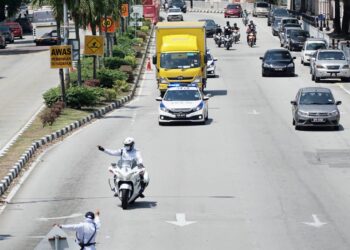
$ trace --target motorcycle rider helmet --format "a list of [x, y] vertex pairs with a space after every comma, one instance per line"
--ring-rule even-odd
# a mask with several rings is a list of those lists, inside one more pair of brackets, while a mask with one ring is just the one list
[[226, 23], [227, 26], [230, 26], [230, 22], [228, 20]]
[[85, 214], [85, 218], [87, 218], [93, 220], [94, 220], [95, 216], [96, 215], [92, 212], [90, 211]]
[[237, 23], [234, 23], [234, 26], [237, 26]]
[[134, 147], [135, 142], [134, 139], [135, 138], [127, 137], [124, 141], [124, 147], [125, 147], [127, 151], [131, 151]]
[[254, 25], [253, 20], [250, 20], [250, 25]]

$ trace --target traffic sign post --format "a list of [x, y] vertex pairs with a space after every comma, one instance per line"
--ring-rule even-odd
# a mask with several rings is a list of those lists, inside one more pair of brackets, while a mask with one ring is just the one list
[[51, 68], [60, 68], [58, 69], [68, 68], [72, 67], [72, 46], [70, 45], [59, 45], [57, 46], [51, 46], [50, 49], [50, 54]]
[[87, 55], [93, 55], [102, 56], [104, 52], [104, 41], [103, 36], [85, 36], [85, 41], [84, 54]]
[[116, 27], [115, 22], [112, 17], [108, 16], [110, 17], [105, 18], [101, 18], [101, 24], [102, 32], [113, 33], [116, 31]]
[[129, 10], [128, 5], [129, 4], [126, 3], [122, 4], [121, 9], [121, 16], [124, 17], [128, 17], [129, 15]]

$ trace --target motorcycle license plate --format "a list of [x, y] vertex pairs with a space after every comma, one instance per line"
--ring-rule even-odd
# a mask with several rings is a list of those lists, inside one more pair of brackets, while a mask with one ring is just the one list
[[322, 123], [326, 121], [322, 118], [315, 118], [311, 120], [313, 121], [312, 122], [318, 123]]

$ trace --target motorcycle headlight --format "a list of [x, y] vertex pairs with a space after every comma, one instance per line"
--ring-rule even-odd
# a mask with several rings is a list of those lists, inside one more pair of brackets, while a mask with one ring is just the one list
[[167, 79], [162, 77], [159, 78], [159, 83], [160, 83], [164, 84], [165, 82], [165, 84], [168, 83]]
[[328, 115], [333, 116], [335, 116], [339, 114], [340, 113], [336, 110], [333, 111], [328, 113]]
[[199, 111], [199, 110], [203, 109], [204, 105], [203, 101], [201, 101], [199, 105], [195, 108], [193, 109], [194, 113], [195, 111]]
[[294, 67], [294, 63], [291, 63], [286, 66], [288, 67]]
[[162, 101], [160, 104], [160, 109], [165, 112], [169, 112], [169, 108], [168, 110], [165, 105], [164, 105]]
[[349, 65], [345, 65], [341, 68], [345, 69], [349, 69]]
[[308, 116], [308, 112], [303, 112], [305, 111], [298, 110], [298, 114], [302, 116]]

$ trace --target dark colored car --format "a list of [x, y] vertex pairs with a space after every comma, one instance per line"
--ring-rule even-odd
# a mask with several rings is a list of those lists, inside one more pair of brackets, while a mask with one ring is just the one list
[[205, 26], [206, 34], [207, 37], [211, 37], [215, 34], [217, 27], [217, 25], [214, 20], [210, 19], [201, 19], [197, 21], [204, 22], [205, 22]]
[[6, 42], [11, 43], [15, 42], [14, 41], [14, 35], [10, 28], [8, 26], [0, 25], [0, 31], [5, 37]]
[[48, 33], [46, 33], [41, 37], [34, 40], [34, 41], [36, 44], [36, 46], [43, 45], [55, 45], [59, 44], [60, 40], [57, 35], [57, 31], [55, 30], [52, 31]]
[[288, 23], [290, 24], [284, 24], [283, 27], [281, 22], [279, 26], [279, 31], [278, 35], [280, 39], [281, 40], [282, 40], [281, 38], [283, 37], [286, 29], [289, 28], [295, 28], [302, 29], [300, 25], [301, 24]]
[[292, 107], [293, 124], [296, 130], [300, 129], [302, 127], [331, 127], [338, 131], [339, 127], [340, 113], [337, 106], [341, 104], [341, 101], [337, 101], [336, 102], [330, 89], [321, 87], [308, 87], [306, 88], [301, 88], [296, 95], [295, 100], [291, 101]]
[[0, 48], [4, 49], [6, 46], [6, 39], [4, 35], [0, 32]]
[[29, 19], [27, 18], [20, 18], [16, 19], [16, 21], [17, 22], [21, 25], [23, 32], [24, 33], [32, 33], [33, 28], [31, 23]]
[[292, 30], [290, 33], [287, 44], [287, 48], [291, 51], [292, 51], [296, 50], [301, 51], [303, 47], [305, 42], [310, 36], [309, 32], [304, 30]]
[[289, 15], [289, 13], [287, 9], [283, 8], [275, 8], [271, 9], [268, 15], [267, 24], [268, 26], [272, 26], [270, 25], [273, 24], [276, 18], [288, 17]]
[[279, 31], [279, 27], [281, 22], [281, 18], [275, 18], [274, 22], [273, 23], [271, 29], [272, 27], [272, 34], [273, 36], [277, 36]]
[[183, 13], [186, 13], [187, 11], [187, 6], [184, 0], [171, 0], [170, 5], [169, 3], [169, 8], [175, 7], [180, 8]]
[[225, 18], [230, 17], [242, 17], [242, 8], [240, 4], [228, 4], [226, 7], [224, 12], [224, 16]]
[[4, 22], [3, 25], [8, 26], [10, 28], [14, 35], [14, 37], [19, 37], [21, 40], [23, 37], [23, 32], [22, 28], [19, 23], [15, 22]]
[[295, 66], [294, 61], [295, 57], [292, 57], [289, 51], [285, 49], [272, 49], [267, 51], [266, 50], [264, 57], [259, 57], [262, 61], [262, 75], [263, 77], [273, 75], [283, 75], [294, 76], [295, 74]]

